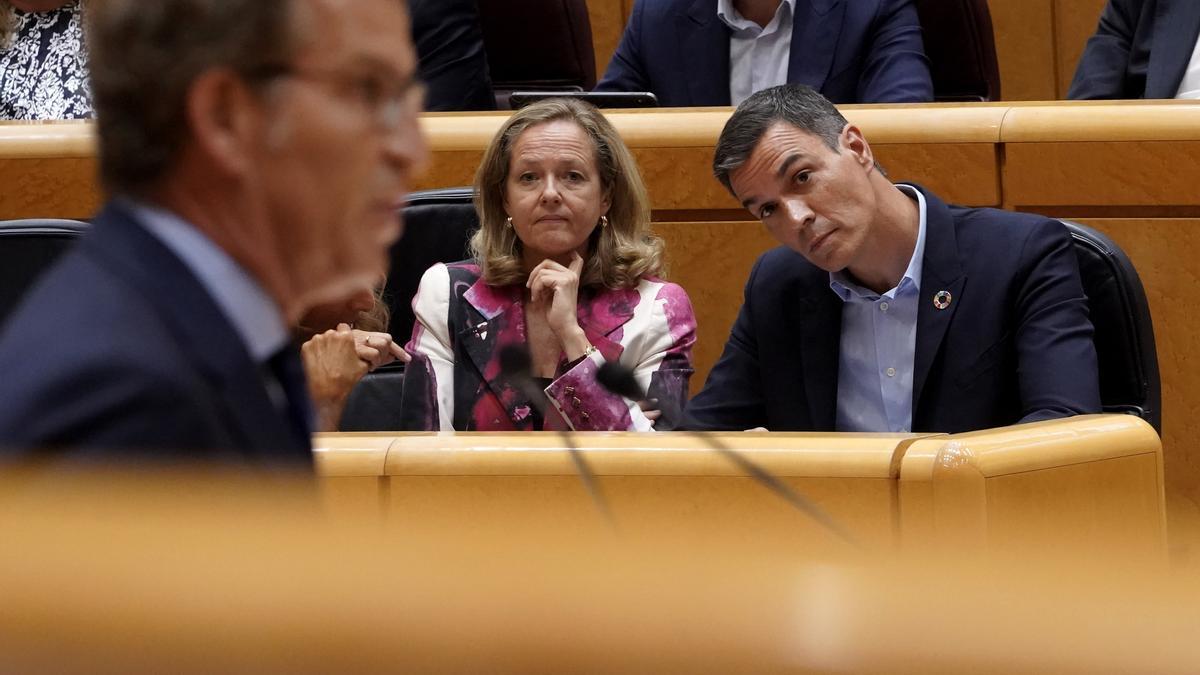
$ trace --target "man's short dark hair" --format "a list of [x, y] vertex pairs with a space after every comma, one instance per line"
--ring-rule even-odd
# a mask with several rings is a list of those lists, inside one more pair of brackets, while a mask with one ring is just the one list
[[91, 84], [96, 108], [101, 180], [113, 193], [135, 193], [153, 182], [172, 166], [187, 136], [186, 94], [193, 80], [207, 69], [225, 67], [241, 73], [251, 73], [264, 64], [286, 63], [298, 47], [293, 15], [295, 0], [108, 0], [88, 7]]
[[785, 84], [758, 91], [741, 103], [725, 125], [716, 145], [712, 173], [732, 193], [730, 174], [745, 163], [760, 140], [770, 127], [779, 122], [785, 122], [817, 137], [833, 150], [838, 152], [838, 139], [848, 122], [832, 103], [812, 88], [802, 84]]

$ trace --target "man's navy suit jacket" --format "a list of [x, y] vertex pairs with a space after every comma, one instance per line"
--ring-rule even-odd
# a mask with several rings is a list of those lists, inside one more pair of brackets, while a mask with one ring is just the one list
[[[1098, 372], [1091, 325], [1070, 236], [1061, 222], [1029, 214], [948, 206], [922, 188], [927, 204], [927, 229], [920, 290], [914, 361], [912, 431], [953, 433], [1100, 411]], [[745, 429], [762, 426], [774, 431], [835, 431], [842, 302], [829, 287], [829, 274], [782, 246], [766, 253], [756, 262], [746, 286], [744, 302], [723, 353], [702, 390], [687, 406], [685, 427], [693, 429]], [[943, 289], [951, 294], [950, 306], [939, 310], [931, 299]]]
[[1078, 64], [1068, 95], [1069, 99], [1162, 99], [1175, 97], [1200, 34], [1200, 3], [1195, 0], [1110, 0], [1102, 13], [1096, 33], [1090, 38]]
[[[933, 90], [916, 11], [911, 0], [796, 0], [787, 83], [809, 85], [834, 103], [917, 102], [933, 100]], [[717, 15], [716, 0], [637, 0], [617, 50], [596, 90], [601, 91], [649, 91], [655, 94], [661, 107], [730, 106], [730, 30]]]
[[96, 218], [90, 232], [40, 279], [2, 329], [0, 348], [0, 456], [31, 457], [54, 451], [70, 458], [105, 460], [212, 460], [242, 464], [305, 467], [312, 464], [310, 440], [272, 404], [258, 366], [253, 363], [241, 339], [207, 291], [177, 257], [119, 206], [110, 205]]

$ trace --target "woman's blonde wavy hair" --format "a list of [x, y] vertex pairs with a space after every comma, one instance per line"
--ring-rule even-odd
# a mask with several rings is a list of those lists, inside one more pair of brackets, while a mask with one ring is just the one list
[[591, 104], [568, 98], [555, 98], [534, 103], [516, 112], [499, 130], [486, 150], [475, 180], [475, 205], [481, 226], [469, 243], [472, 256], [481, 269], [483, 281], [493, 285], [506, 285], [525, 281], [528, 275], [522, 263], [520, 242], [514, 230], [506, 226], [504, 195], [510, 167], [512, 149], [518, 137], [530, 127], [559, 120], [567, 120], [578, 124], [592, 140], [603, 190], [610, 198], [607, 227], [596, 227], [590, 238], [589, 252], [581, 278], [581, 285], [618, 289], [635, 287], [642, 276], [662, 274], [663, 242], [649, 230], [650, 212], [648, 196], [633, 156], [609, 121]]

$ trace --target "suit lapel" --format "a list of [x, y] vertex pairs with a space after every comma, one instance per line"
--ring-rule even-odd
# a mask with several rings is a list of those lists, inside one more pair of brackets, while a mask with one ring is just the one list
[[[458, 337], [461, 345], [485, 384], [501, 403], [506, 413], [518, 428], [527, 423], [528, 412], [532, 403], [524, 391], [502, 373], [499, 356], [502, 349], [509, 345], [528, 345], [527, 330], [520, 284], [495, 288], [478, 279], [464, 295], [468, 320]], [[640, 297], [637, 289], [613, 290], [603, 289], [594, 294], [581, 293], [578, 310], [579, 323], [590, 341], [607, 360], [618, 361], [624, 350], [616, 333], [633, 315]]]
[[842, 302], [828, 286], [818, 278], [812, 286], [809, 295], [793, 305], [786, 305], [795, 313], [785, 325], [800, 326], [800, 338], [796, 343], [799, 349], [805, 390], [813, 430], [833, 430], [836, 423], [836, 413], [838, 369], [840, 349]]
[[519, 429], [528, 427], [530, 412], [534, 407], [526, 389], [502, 372], [500, 357], [502, 350], [509, 345], [527, 346], [527, 332], [522, 302], [522, 286], [517, 284], [500, 287], [488, 285], [480, 278], [465, 292], [467, 322], [458, 337], [459, 342], [478, 372], [483, 383], [496, 399], [515, 427]]
[[[268, 397], [259, 366], [252, 361], [240, 337], [209, 294], [186, 266], [162, 243], [139, 225], [126, 209], [118, 205], [110, 205], [96, 218], [96, 228], [106, 235], [96, 239], [96, 250], [103, 259], [150, 300], [178, 340], [180, 348], [202, 373], [214, 393], [213, 400], [222, 404], [229, 430], [240, 444], [276, 455], [286, 452], [300, 455], [294, 433]], [[309, 456], [308, 439], [303, 439], [303, 455]], [[140, 251], [136, 257], [129, 255], [129, 251]]]
[[797, 0], [795, 5], [787, 82], [805, 84], [819, 91], [829, 75], [841, 31], [842, 21], [845, 10], [843, 0]]
[[[922, 277], [919, 290], [916, 341], [914, 360], [913, 404], [913, 419], [917, 420], [922, 392], [947, 330], [961, 302], [966, 276], [960, 261], [953, 218], [945, 204], [928, 192], [918, 187], [926, 199], [926, 233]], [[932, 298], [941, 291], [950, 292], [950, 304], [943, 309], [937, 309]]]
[[694, 0], [687, 10], [674, 16], [679, 38], [680, 78], [685, 80], [691, 102], [711, 102], [715, 105], [729, 105], [731, 101], [729, 75], [730, 68], [729, 55], [730, 43], [729, 30], [717, 16], [715, 3], [711, 0]]
[[1154, 42], [1150, 50], [1144, 98], [1174, 98], [1183, 75], [1195, 47], [1200, 28], [1200, 10], [1195, 9], [1195, 0], [1159, 0], [1156, 12], [1154, 30]]

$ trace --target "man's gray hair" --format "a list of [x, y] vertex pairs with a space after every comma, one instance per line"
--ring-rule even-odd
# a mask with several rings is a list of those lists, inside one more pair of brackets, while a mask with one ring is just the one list
[[209, 69], [226, 68], [244, 75], [249, 82], [260, 69], [289, 62], [299, 45], [295, 17], [296, 0], [106, 0], [90, 4], [87, 18], [91, 84], [97, 116], [101, 180], [110, 191], [138, 194], [171, 168], [187, 138], [188, 126], [186, 107], [187, 92], [195, 79]]
[[713, 175], [733, 194], [729, 175], [745, 163], [760, 140], [770, 127], [779, 122], [785, 122], [817, 137], [833, 150], [838, 153], [838, 139], [848, 122], [831, 102], [810, 87], [798, 84], [784, 84], [756, 92], [739, 105], [725, 125], [716, 145], [713, 163]]

